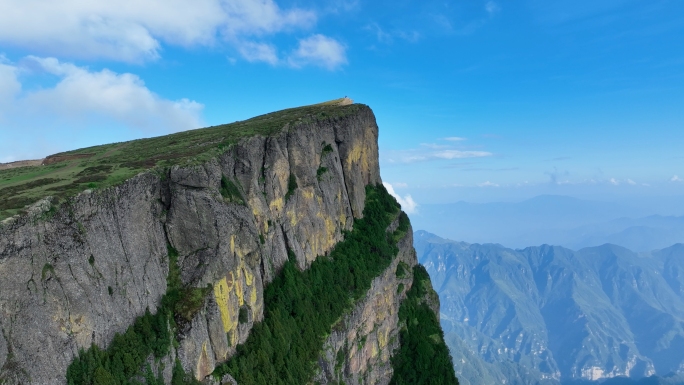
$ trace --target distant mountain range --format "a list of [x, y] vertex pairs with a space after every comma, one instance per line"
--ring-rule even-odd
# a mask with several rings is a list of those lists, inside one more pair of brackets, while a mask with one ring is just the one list
[[[461, 384], [494, 384], [530, 385], [588, 384], [614, 377], [608, 384], [684, 384], [684, 243], [648, 253], [636, 253], [622, 247], [608, 244], [574, 251], [566, 248], [546, 245], [515, 250], [496, 244], [471, 244], [444, 239], [424, 231], [416, 231], [414, 244], [420, 261], [427, 269], [441, 301], [442, 324]], [[633, 379], [616, 378], [623, 375]]]
[[[447, 237], [473, 243], [497, 243], [514, 248], [523, 248], [530, 245], [549, 244], [560, 245], [574, 250], [609, 243], [619, 245], [635, 251], [647, 251], [664, 248], [676, 243], [684, 243], [684, 216], [668, 215], [652, 215], [664, 211], [653, 207], [634, 207], [622, 204], [584, 200], [563, 196], [543, 195], [519, 203], [474, 203], [462, 202], [447, 204], [421, 205], [418, 213], [412, 215], [411, 220], [417, 228], [437, 233]], [[671, 209], [668, 213], [684, 214]]]

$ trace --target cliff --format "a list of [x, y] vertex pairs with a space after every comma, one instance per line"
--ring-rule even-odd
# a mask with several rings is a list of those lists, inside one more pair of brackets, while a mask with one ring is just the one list
[[[377, 139], [378, 130], [373, 113], [366, 105], [316, 105], [267, 115], [249, 121], [168, 136], [59, 154], [41, 168], [26, 168], [35, 180], [1, 186], [0, 199], [6, 217], [0, 224], [0, 383], [65, 384], [68, 366], [72, 377], [89, 370], [106, 383], [113, 367], [93, 368], [88, 360], [111, 345], [118, 349], [139, 337], [148, 346], [138, 355], [130, 354], [130, 362], [148, 361], [136, 381], [151, 383], [151, 372], [161, 382], [170, 383], [180, 369], [198, 381], [217, 382], [215, 368], [235, 355], [265, 316], [264, 290], [289, 262], [305, 272], [319, 257], [329, 255], [363, 217], [368, 186], [380, 185]], [[399, 263], [411, 266], [417, 264], [410, 231], [397, 232], [397, 218], [386, 229], [399, 235], [397, 257], [374, 279], [364, 298], [352, 302], [321, 350], [317, 380], [323, 383], [344, 378], [345, 383], [389, 383], [392, 376], [391, 356], [398, 343], [398, 308], [410, 284], [409, 276], [399, 278], [395, 272]], [[328, 362], [345, 345], [342, 376]], [[57, 193], [22, 209], [17, 206], [50, 191]], [[129, 370], [126, 354], [112, 363]], [[173, 309], [172, 320], [157, 316]], [[162, 343], [169, 332], [173, 334], [173, 344]], [[222, 380], [229, 384], [233, 377], [227, 374]]]

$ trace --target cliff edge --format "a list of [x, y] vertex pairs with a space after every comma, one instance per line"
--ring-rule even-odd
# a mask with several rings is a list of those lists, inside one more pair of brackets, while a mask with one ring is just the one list
[[[85, 376], [71, 364], [75, 361], [106, 384], [114, 368], [89, 369], [85, 359], [110, 346], [119, 347], [140, 335], [153, 352], [130, 360], [143, 359], [148, 363], [134, 381], [151, 384], [150, 376], [169, 384], [182, 368], [187, 381], [230, 382], [232, 377], [216, 378], [216, 367], [235, 355], [265, 316], [264, 290], [289, 262], [304, 272], [319, 257], [329, 255], [363, 217], [368, 186], [381, 185], [377, 145], [378, 129], [372, 110], [365, 105], [344, 103], [289, 110], [254, 118], [256, 129], [248, 130], [250, 121], [200, 130], [159, 138], [57, 154], [40, 169], [24, 171], [37, 173], [33, 181], [0, 187], [0, 199], [5, 199], [6, 218], [0, 225], [0, 383], [65, 384], [68, 367], [72, 376]], [[395, 272], [400, 262], [410, 267], [417, 263], [409, 228], [398, 241], [398, 256], [373, 282], [366, 298], [350, 305], [351, 309], [328, 339], [319, 361], [318, 381], [322, 383], [344, 378], [346, 382], [388, 384], [391, 378], [391, 353], [398, 345], [398, 308], [410, 285], [408, 277], [398, 278]], [[345, 350], [344, 375], [333, 376], [335, 369], [326, 364], [337, 347], [356, 341], [355, 349]], [[167, 142], [176, 152], [133, 157], [136, 149], [153, 147]], [[21, 209], [17, 205], [51, 190], [58, 192]], [[172, 320], [151, 316], [173, 308]], [[163, 347], [161, 336], [172, 332], [173, 343]], [[120, 370], [128, 370], [124, 353]], [[58, 176], [40, 176], [48, 170]], [[25, 200], [15, 200], [26, 190]], [[248, 134], [235, 135], [237, 128]]]

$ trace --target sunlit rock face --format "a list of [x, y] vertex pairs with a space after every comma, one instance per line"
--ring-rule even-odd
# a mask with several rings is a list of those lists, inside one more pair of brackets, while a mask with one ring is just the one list
[[[170, 382], [170, 365], [177, 356], [185, 370], [201, 380], [235, 352], [236, 346], [246, 340], [254, 323], [264, 318], [263, 290], [287, 260], [290, 249], [302, 270], [318, 257], [327, 254], [353, 225], [353, 220], [362, 216], [366, 185], [381, 183], [378, 160], [378, 130], [372, 110], [364, 105], [352, 105], [356, 112], [342, 117], [321, 117], [289, 124], [279, 132], [268, 137], [257, 136], [244, 139], [219, 156], [199, 164], [172, 167], [163, 173], [145, 172], [109, 189], [85, 192], [62, 204], [56, 213], [45, 215], [50, 206], [49, 200], [37, 203], [26, 215], [3, 221], [0, 232], [0, 383], [64, 384], [66, 369], [79, 350], [95, 344], [105, 348], [117, 332], [121, 333], [147, 309], [154, 313], [166, 288], [169, 269], [168, 245], [177, 251], [183, 284], [212, 289], [200, 309], [179, 324], [180, 340], [168, 359], [164, 376]], [[356, 340], [358, 331], [366, 337], [366, 346], [350, 348], [345, 370], [351, 378], [390, 378], [389, 353], [396, 342], [396, 318], [402, 293], [397, 291], [398, 280], [388, 271], [377, 279], [369, 295], [344, 322], [341, 338]], [[400, 259], [411, 265], [415, 263], [410, 234], [404, 240]], [[226, 198], [220, 191], [227, 180], [239, 190], [239, 197]], [[370, 368], [381, 368], [371, 374]]]
[[[392, 378], [391, 355], [399, 345], [399, 317], [398, 312], [402, 301], [406, 296], [406, 292], [411, 288], [413, 277], [409, 269], [417, 264], [416, 254], [412, 244], [413, 236], [411, 228], [398, 244], [399, 250], [398, 255], [386, 270], [374, 280], [365, 298], [358, 302], [352, 312], [339, 321], [325, 343], [323, 351], [318, 361], [319, 371], [314, 380], [320, 383], [344, 383], [349, 385], [366, 384], [387, 385]], [[407, 267], [405, 276], [398, 277], [396, 273], [400, 263]], [[438, 299], [435, 305], [438, 310], [439, 304]]]

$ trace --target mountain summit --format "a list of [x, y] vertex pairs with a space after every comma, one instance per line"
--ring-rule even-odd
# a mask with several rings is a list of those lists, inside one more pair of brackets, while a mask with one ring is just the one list
[[417, 265], [409, 220], [382, 185], [378, 162], [378, 128], [371, 108], [344, 100], [271, 113], [241, 122], [129, 142], [93, 147], [49, 156], [40, 165], [0, 170], [0, 297], [0, 384], [293, 384], [314, 383], [378, 384], [457, 383], [438, 320], [439, 303], [425, 271]]

